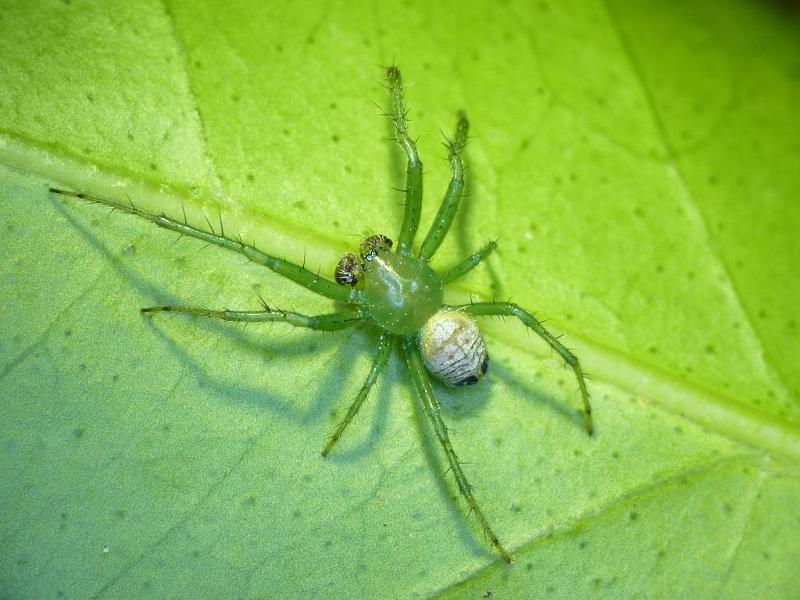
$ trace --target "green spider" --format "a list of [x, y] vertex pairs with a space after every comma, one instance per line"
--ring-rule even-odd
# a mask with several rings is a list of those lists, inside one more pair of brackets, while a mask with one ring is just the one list
[[341, 304], [337, 312], [313, 316], [273, 309], [264, 304], [262, 310], [242, 311], [218, 310], [189, 306], [160, 306], [140, 309], [145, 314], [169, 312], [241, 322], [284, 322], [299, 327], [327, 331], [343, 329], [367, 321], [378, 331], [377, 351], [370, 371], [361, 389], [322, 450], [322, 455], [327, 456], [358, 412], [387, 362], [393, 342], [401, 345], [414, 387], [446, 456], [460, 492], [502, 558], [509, 563], [511, 559], [479, 507], [451, 443], [431, 381], [431, 374], [450, 387], [477, 383], [488, 369], [488, 356], [483, 338], [473, 316], [514, 316], [544, 339], [574, 370], [582, 396], [587, 432], [592, 435], [591, 406], [584, 376], [577, 358], [530, 313], [512, 303], [477, 303], [455, 306], [443, 305], [443, 286], [467, 274], [497, 247], [493, 241], [444, 273], [437, 273], [429, 266], [429, 262], [447, 234], [459, 205], [464, 185], [464, 168], [462, 158], [469, 127], [465, 114], [459, 114], [455, 136], [447, 141], [452, 178], [435, 219], [418, 252], [413, 252], [412, 245], [418, 228], [421, 210], [423, 170], [414, 140], [408, 135], [407, 114], [399, 69], [393, 66], [386, 71], [392, 109], [389, 114], [396, 137], [407, 159], [404, 215], [396, 250], [392, 252], [393, 241], [382, 235], [373, 235], [360, 245], [360, 257], [348, 252], [337, 264], [334, 281], [283, 259], [266, 254], [241, 240], [195, 228], [186, 222], [144, 211], [130, 204], [50, 187], [51, 192], [105, 205], [148, 220], [161, 227], [235, 251], [310, 290]]

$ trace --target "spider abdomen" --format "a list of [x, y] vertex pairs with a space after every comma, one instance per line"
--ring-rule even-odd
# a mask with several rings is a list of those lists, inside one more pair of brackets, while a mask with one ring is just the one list
[[458, 386], [475, 384], [488, 370], [488, 355], [482, 335], [475, 321], [468, 315], [460, 311], [449, 309], [442, 309], [434, 314], [425, 324], [418, 334], [418, 344], [425, 364], [429, 372], [449, 386]]

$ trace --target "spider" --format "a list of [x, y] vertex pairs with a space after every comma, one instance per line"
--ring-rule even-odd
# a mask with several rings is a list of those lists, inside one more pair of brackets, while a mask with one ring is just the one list
[[281, 322], [320, 331], [341, 330], [367, 321], [378, 334], [374, 361], [363, 386], [322, 449], [322, 456], [328, 455], [357, 414], [387, 362], [392, 346], [400, 345], [415, 390], [445, 454], [459, 491], [493, 546], [506, 563], [512, 560], [480, 509], [455, 452], [432, 385], [431, 375], [450, 387], [475, 384], [486, 374], [489, 362], [486, 346], [474, 316], [513, 316], [544, 339], [574, 371], [582, 398], [587, 433], [592, 434], [591, 407], [586, 382], [577, 358], [530, 313], [515, 304], [506, 302], [476, 303], [454, 306], [443, 305], [443, 286], [465, 275], [485, 259], [496, 247], [494, 240], [444, 273], [434, 271], [428, 264], [449, 230], [461, 199], [464, 183], [463, 157], [469, 126], [465, 113], [459, 113], [454, 137], [446, 140], [452, 177], [436, 217], [417, 252], [413, 247], [421, 212], [423, 170], [414, 139], [409, 135], [404, 94], [399, 69], [395, 65], [385, 70], [392, 110], [387, 115], [407, 160], [404, 215], [396, 247], [385, 235], [374, 235], [361, 242], [358, 255], [349, 252], [337, 263], [333, 281], [292, 262], [267, 254], [239, 239], [225, 236], [224, 232], [206, 231], [170, 217], [142, 210], [131, 204], [51, 187], [50, 192], [98, 203], [148, 220], [158, 226], [237, 252], [313, 292], [338, 302], [338, 311], [312, 316], [270, 308], [264, 301], [260, 310], [216, 310], [193, 306], [157, 306], [140, 309], [143, 314], [179, 313], [238, 322]]

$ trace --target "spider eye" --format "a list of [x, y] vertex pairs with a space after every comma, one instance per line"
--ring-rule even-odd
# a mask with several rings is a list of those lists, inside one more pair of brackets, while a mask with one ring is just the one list
[[358, 258], [354, 253], [346, 253], [340, 260], [335, 270], [335, 281], [341, 285], [355, 286], [359, 278], [363, 272], [363, 268]]
[[377, 253], [381, 251], [386, 251], [390, 250], [393, 244], [392, 240], [381, 234], [376, 234], [364, 240], [360, 246], [360, 252], [362, 257], [366, 260], [372, 260]]

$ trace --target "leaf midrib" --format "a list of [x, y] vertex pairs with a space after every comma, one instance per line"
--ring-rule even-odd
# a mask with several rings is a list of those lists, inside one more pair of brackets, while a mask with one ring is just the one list
[[[668, 411], [730, 439], [791, 460], [800, 459], [800, 427], [755, 411], [733, 398], [684, 380], [593, 340], [586, 340], [570, 331], [570, 343], [575, 346], [585, 365], [589, 364], [593, 373], [602, 375], [603, 380], [627, 392], [647, 397]], [[142, 184], [136, 185], [116, 176], [101, 173], [60, 157], [46, 155], [42, 149], [31, 149], [27, 144], [0, 140], [0, 163], [29, 172], [50, 181], [61, 181], [70, 173], [67, 184], [90, 190], [112, 190], [116, 193], [136, 198], [147, 198], [148, 202], [161, 206], [177, 206], [191, 203]], [[293, 247], [304, 247], [310, 237], [297, 235], [298, 229], [291, 224], [272, 218], [266, 223], [259, 223], [260, 237], [266, 240], [293, 240]], [[520, 352], [531, 352], [531, 346], [515, 328], [507, 328], [500, 333], [493, 331], [490, 335], [499, 342]], [[322, 256], [334, 255], [338, 249], [332, 239], [314, 233], [315, 244], [309, 265], [312, 269]], [[472, 290], [457, 284], [449, 286], [450, 291], [467, 298]], [[632, 381], [647, 381], [645, 386], [631, 386]], [[277, 248], [264, 247], [265, 252], [277, 251]], [[127, 183], [130, 192], [123, 186]]]

